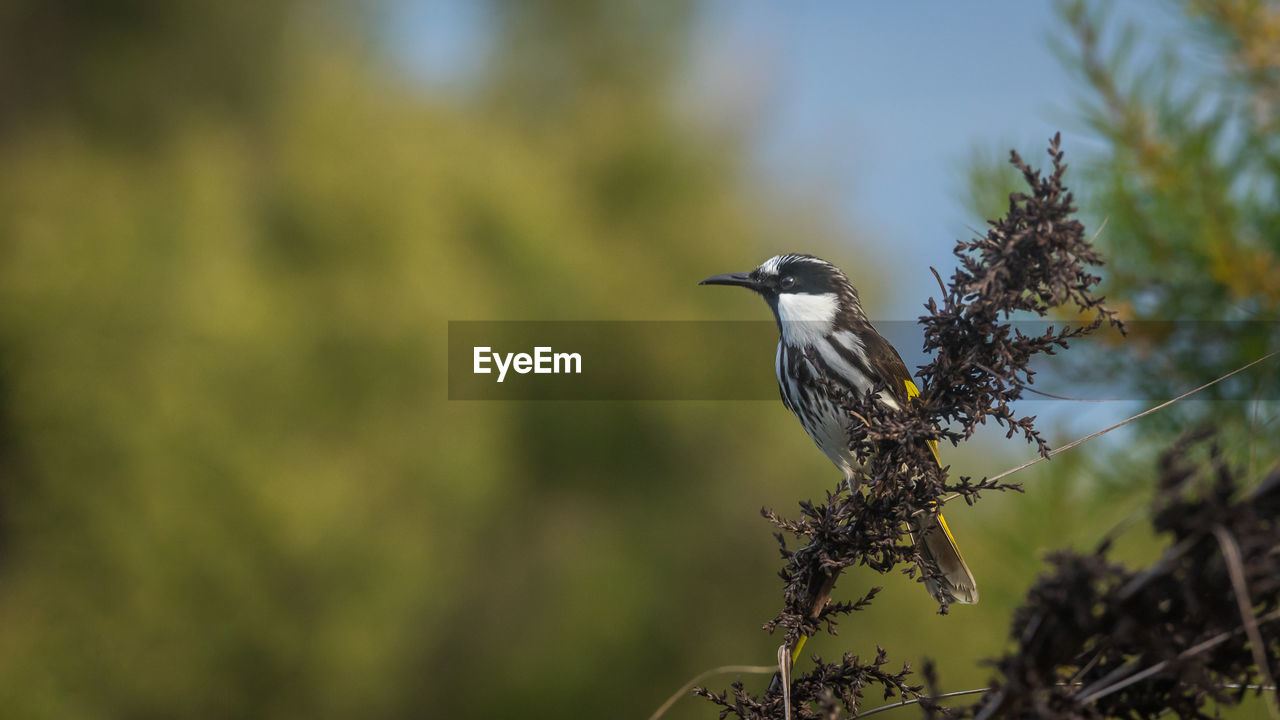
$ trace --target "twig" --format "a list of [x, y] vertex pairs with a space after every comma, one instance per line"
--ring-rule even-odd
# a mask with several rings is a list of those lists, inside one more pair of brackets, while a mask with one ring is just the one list
[[[1260, 675], [1267, 685], [1275, 686], [1275, 681], [1271, 674], [1262, 637], [1252, 610], [1252, 602], [1244, 574], [1242, 554], [1235, 539], [1221, 524], [1213, 526], [1213, 532], [1221, 548], [1223, 556], [1226, 562], [1244, 628], [1249, 638], [1251, 650]], [[1280, 710], [1276, 705], [1276, 697], [1273, 692], [1266, 704], [1273, 720], [1280, 720]]]
[[1019, 383], [1019, 387], [1023, 390], [1039, 395], [1053, 399], [1075, 402], [1090, 403], [1108, 403], [1121, 402], [1122, 398], [1102, 398], [1098, 399], [1082, 398], [1076, 398], [1054, 394], [1033, 388], [1025, 384]]
[[706, 678], [716, 675], [728, 673], [765, 674], [776, 672], [776, 668], [771, 666], [745, 665], [724, 665], [703, 672], [695, 676], [676, 691], [650, 716], [648, 720], [657, 720], [663, 716], [675, 702], [685, 695], [696, 685]]
[[791, 684], [791, 654], [790, 649], [785, 642], [778, 649], [777, 655], [778, 659], [778, 672], [781, 677], [784, 706], [784, 720], [791, 720], [791, 696], [790, 692]]
[[[1027, 384], [1020, 382], [1014, 382], [1019, 389], [1049, 398], [1073, 402], [1085, 402], [1102, 403], [1119, 402], [1122, 400], [1118, 398], [1089, 399], [1085, 398], [1075, 398], [1054, 394], [1036, 389]], [[974, 365], [993, 376], [999, 376], [999, 374], [982, 363], [975, 362]]]

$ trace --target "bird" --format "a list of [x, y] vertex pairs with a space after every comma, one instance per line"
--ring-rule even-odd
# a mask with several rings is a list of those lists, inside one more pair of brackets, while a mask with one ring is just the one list
[[[853, 417], [833, 399], [830, 389], [822, 380], [860, 396], [876, 387], [887, 387], [876, 396], [878, 401], [896, 410], [920, 393], [894, 346], [876, 331], [862, 307], [857, 291], [844, 272], [831, 263], [808, 254], [783, 254], [769, 258], [752, 271], [714, 275], [698, 284], [745, 287], [762, 296], [773, 312], [780, 333], [774, 367], [783, 403], [798, 419], [809, 437], [844, 475], [851, 492], [857, 492], [855, 472], [860, 465], [848, 439]], [[980, 598], [974, 576], [965, 562], [941, 513], [919, 515], [911, 530], [922, 555], [931, 559], [941, 574], [937, 577], [925, 576], [924, 585], [938, 603], [974, 604]], [[929, 442], [935, 460], [941, 465], [936, 441]]]

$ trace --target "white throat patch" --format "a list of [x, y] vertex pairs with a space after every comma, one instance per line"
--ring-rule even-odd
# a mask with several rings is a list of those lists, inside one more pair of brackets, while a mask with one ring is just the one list
[[789, 345], [796, 347], [815, 345], [831, 333], [839, 307], [838, 297], [835, 293], [813, 294], [802, 294], [782, 293], [778, 299], [778, 313], [783, 340]]

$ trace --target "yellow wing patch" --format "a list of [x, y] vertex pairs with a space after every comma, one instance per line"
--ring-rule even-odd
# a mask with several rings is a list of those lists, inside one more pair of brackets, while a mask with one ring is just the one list
[[[911, 379], [904, 380], [905, 388], [908, 400], [914, 399], [920, 395], [920, 391]], [[940, 454], [938, 450], [936, 441], [929, 441], [928, 445], [938, 465], [941, 466]]]

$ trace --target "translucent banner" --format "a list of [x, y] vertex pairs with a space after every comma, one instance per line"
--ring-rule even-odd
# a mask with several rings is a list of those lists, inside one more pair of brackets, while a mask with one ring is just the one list
[[[450, 321], [448, 331], [448, 387], [450, 400], [485, 400], [652, 401], [697, 400], [773, 401], [779, 399], [773, 367], [779, 330], [773, 321]], [[1034, 389], [1075, 399], [1141, 399], [1142, 393], [1121, 383], [1122, 369], [1138, 369], [1143, 373], [1189, 373], [1187, 383], [1208, 381], [1233, 369], [1229, 363], [1251, 352], [1250, 360], [1280, 347], [1280, 322], [1148, 322], [1129, 324], [1127, 337], [1109, 329], [1072, 343], [1074, 349], [1036, 364]], [[922, 351], [923, 328], [914, 321], [874, 322], [876, 329], [897, 348], [912, 375], [929, 360]], [[1222, 389], [1235, 399], [1280, 399], [1280, 364], [1262, 366]], [[1012, 330], [1028, 335], [1041, 335], [1055, 322], [1016, 322]], [[1197, 358], [1198, 368], [1169, 368], [1172, 358], [1189, 354]], [[1054, 398], [1027, 393], [1026, 399], [1050, 400]]]

